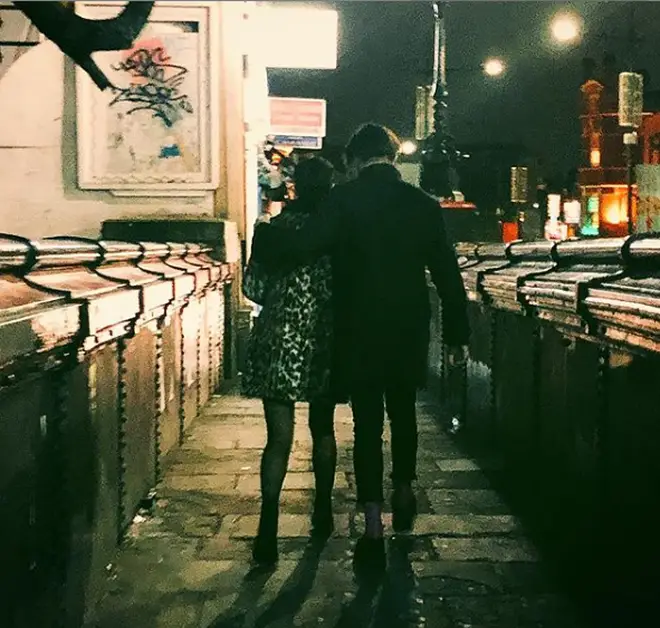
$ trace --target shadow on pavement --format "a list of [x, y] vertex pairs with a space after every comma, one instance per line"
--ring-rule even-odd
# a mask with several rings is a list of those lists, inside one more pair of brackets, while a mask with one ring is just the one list
[[350, 603], [346, 604], [343, 608], [339, 618], [335, 625], [335, 628], [351, 628], [359, 626], [370, 627], [374, 615], [376, 599], [381, 588], [381, 583], [374, 581], [366, 581], [360, 584], [356, 595]]
[[[354, 628], [360, 626], [368, 627], [411, 628], [424, 625], [417, 582], [410, 559], [414, 541], [413, 537], [393, 537], [388, 543], [388, 568], [382, 578], [359, 581], [356, 594], [350, 602], [344, 604], [334, 628]], [[265, 628], [276, 625], [294, 625], [295, 619], [313, 590], [323, 548], [322, 544], [310, 542], [306, 547], [299, 563], [283, 585], [277, 597], [261, 612], [252, 625], [256, 628]], [[247, 573], [242, 583], [237, 597], [231, 607], [212, 623], [208, 628], [242, 628], [257, 607], [265, 586], [274, 571], [256, 568]]]
[[216, 618], [207, 628], [243, 628], [249, 612], [257, 606], [258, 602], [267, 583], [270, 578], [274, 573], [274, 569], [267, 569], [260, 567], [254, 567], [245, 575], [237, 596], [230, 608], [220, 617]]
[[272, 603], [263, 611], [254, 624], [255, 628], [264, 628], [285, 618], [290, 619], [290, 625], [294, 625], [294, 618], [307, 599], [313, 588], [320, 561], [320, 557], [325, 544], [312, 542], [310, 541], [306, 547], [300, 561], [283, 586], [281, 591]]
[[[273, 601], [257, 618], [254, 623], [254, 628], [263, 628], [289, 618], [292, 626], [296, 615], [306, 600], [313, 588], [322, 552], [325, 544], [309, 541], [297, 566], [283, 585], [279, 594]], [[274, 569], [267, 569], [255, 567], [245, 576], [237, 597], [231, 607], [222, 616], [210, 624], [209, 628], [242, 628], [249, 614], [258, 606], [259, 600], [270, 577], [274, 573]]]
[[355, 626], [366, 626], [396, 628], [410, 628], [423, 625], [425, 620], [421, 613], [421, 600], [418, 594], [418, 588], [410, 557], [414, 542], [413, 537], [395, 536], [388, 543], [388, 565], [386, 575], [379, 581], [365, 581], [360, 583], [356, 596], [349, 604], [345, 605], [334, 628], [349, 628]]

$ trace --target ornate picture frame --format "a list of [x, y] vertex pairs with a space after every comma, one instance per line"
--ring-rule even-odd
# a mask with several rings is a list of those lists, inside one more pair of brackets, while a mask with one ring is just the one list
[[[93, 59], [116, 87], [100, 91], [84, 71], [76, 67], [78, 186], [84, 190], [106, 190], [121, 196], [199, 196], [218, 187], [220, 166], [219, 12], [216, 2], [179, 2], [157, 2], [145, 27], [131, 50], [94, 53]], [[75, 3], [77, 13], [87, 18], [101, 19], [115, 16], [126, 3], [96, 0]]]

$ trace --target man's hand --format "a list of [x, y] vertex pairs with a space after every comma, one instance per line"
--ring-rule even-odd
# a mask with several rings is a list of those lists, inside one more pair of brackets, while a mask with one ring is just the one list
[[269, 213], [265, 212], [260, 216], [259, 216], [255, 222], [255, 226], [257, 226], [261, 224], [269, 224], [271, 219], [271, 217]]
[[448, 363], [450, 367], [458, 366], [462, 366], [466, 364], [468, 356], [468, 346], [451, 346], [447, 348], [447, 357]]

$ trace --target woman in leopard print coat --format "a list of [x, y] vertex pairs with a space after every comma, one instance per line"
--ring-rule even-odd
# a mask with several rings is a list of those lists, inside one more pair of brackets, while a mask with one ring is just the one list
[[[332, 278], [330, 259], [325, 256], [311, 264], [293, 269], [272, 269], [265, 302], [252, 330], [248, 346], [246, 367], [242, 377], [242, 391], [245, 396], [261, 398], [263, 402], [268, 436], [262, 459], [261, 470], [262, 505], [258, 536], [253, 549], [253, 556], [258, 563], [270, 563], [277, 560], [277, 537], [279, 498], [286, 471], [293, 439], [295, 402], [309, 402], [309, 422], [313, 443], [313, 463], [316, 491], [312, 521], [314, 534], [327, 537], [333, 530], [331, 497], [336, 465], [336, 447], [333, 424], [335, 404], [331, 394], [332, 337], [333, 333]], [[296, 200], [288, 204], [279, 216], [272, 220], [291, 229], [299, 229], [313, 212], [317, 211], [332, 187], [333, 169], [330, 163], [320, 158], [312, 158], [299, 163], [295, 173]]]

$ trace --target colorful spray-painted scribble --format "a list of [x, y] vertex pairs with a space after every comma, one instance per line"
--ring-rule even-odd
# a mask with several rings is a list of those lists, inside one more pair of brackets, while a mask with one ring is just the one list
[[188, 71], [186, 67], [172, 62], [172, 58], [168, 55], [161, 39], [152, 39], [147, 41], [141, 40], [136, 47], [124, 54], [122, 61], [113, 67], [114, 70], [127, 73], [130, 78], [129, 86], [116, 88], [117, 94], [110, 103], [111, 107], [122, 102], [129, 104], [128, 114], [143, 110], [149, 111], [167, 127], [171, 127], [186, 113], [193, 114], [193, 108], [188, 95], [181, 89]]
[[150, 24], [144, 35], [131, 50], [116, 53], [111, 66], [115, 88], [108, 102], [108, 169], [114, 173], [152, 172], [156, 176], [178, 175], [201, 170], [199, 102], [199, 48], [198, 33], [183, 30], [177, 31], [158, 32], [158, 23]]

